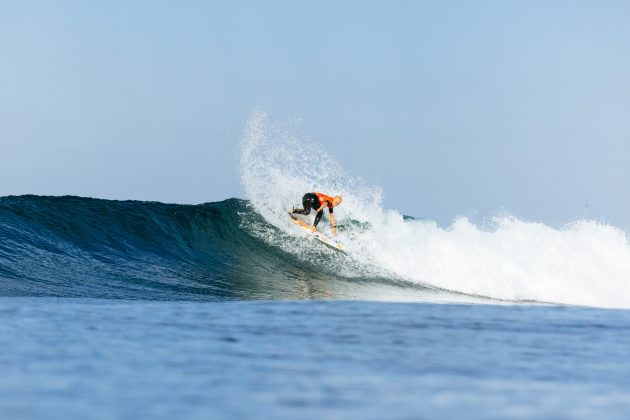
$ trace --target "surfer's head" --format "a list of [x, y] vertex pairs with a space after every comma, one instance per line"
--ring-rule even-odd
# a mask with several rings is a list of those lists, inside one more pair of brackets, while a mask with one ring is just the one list
[[343, 196], [340, 194], [333, 198], [333, 203], [332, 201], [333, 206], [338, 206], [343, 200]]

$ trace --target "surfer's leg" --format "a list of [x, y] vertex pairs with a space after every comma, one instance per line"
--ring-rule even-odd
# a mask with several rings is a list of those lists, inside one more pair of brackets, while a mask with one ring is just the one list
[[303, 209], [294, 209], [292, 213], [304, 215], [309, 215], [311, 210], [311, 207], [309, 202], [303, 199]]
[[313, 226], [316, 227], [320, 220], [323, 214], [323, 209], [316, 214], [316, 215]]
[[295, 213], [305, 215], [309, 215], [311, 211], [312, 208], [317, 208], [316, 204], [318, 201], [318, 199], [316, 195], [311, 193], [308, 193], [303, 196], [302, 202], [303, 204], [303, 209], [297, 209], [293, 211]]

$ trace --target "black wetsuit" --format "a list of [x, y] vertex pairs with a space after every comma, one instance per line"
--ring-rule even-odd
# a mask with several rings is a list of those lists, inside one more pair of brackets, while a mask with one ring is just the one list
[[[312, 209], [317, 211], [321, 205], [318, 196], [314, 193], [307, 193], [302, 197], [303, 209], [294, 209], [293, 213], [305, 215], [309, 215]], [[317, 226], [323, 214], [323, 209], [317, 213], [314, 222], [313, 226]], [[329, 213], [333, 213], [332, 203], [328, 204]]]

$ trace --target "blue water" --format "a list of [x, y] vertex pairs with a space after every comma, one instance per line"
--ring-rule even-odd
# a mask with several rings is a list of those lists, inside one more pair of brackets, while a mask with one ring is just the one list
[[[549, 305], [527, 301], [505, 301], [414, 283], [387, 272], [346, 275], [344, 270], [353, 260], [321, 245], [309, 246], [307, 255], [287, 251], [247, 229], [252, 223], [285, 247], [303, 245], [304, 240], [269, 225], [244, 201], [235, 199], [193, 206], [66, 197], [0, 197], [0, 419], [183, 418], [361, 418], [627, 418], [630, 410], [630, 311]], [[354, 221], [340, 222], [341, 233]], [[386, 303], [381, 300], [414, 301], [407, 303]]]
[[630, 312], [624, 311], [538, 306], [512, 306], [326, 301], [284, 302], [160, 302], [49, 298], [4, 298], [0, 300], [0, 369], [0, 413], [3, 418], [210, 418], [222, 417], [315, 418], [484, 418], [626, 418], [630, 412]]

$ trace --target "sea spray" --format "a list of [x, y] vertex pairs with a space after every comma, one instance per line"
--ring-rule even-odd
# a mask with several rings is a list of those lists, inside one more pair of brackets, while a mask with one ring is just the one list
[[[351, 252], [351, 258], [339, 262], [339, 271], [350, 277], [385, 276], [447, 291], [508, 301], [525, 301], [630, 308], [630, 245], [625, 231], [616, 227], [589, 220], [579, 220], [558, 229], [539, 223], [524, 221], [509, 215], [496, 217], [486, 226], [476, 225], [466, 218], [457, 218], [449, 228], [443, 228], [430, 221], [405, 220], [401, 212], [383, 208], [381, 188], [367, 185], [358, 177], [350, 174], [312, 139], [301, 139], [262, 112], [254, 112], [247, 124], [242, 147], [242, 181], [252, 206], [267, 222], [288, 234], [296, 235], [283, 210], [291, 203], [298, 203], [304, 192], [319, 191], [332, 194], [344, 193], [344, 203], [334, 212], [341, 227], [340, 238]], [[311, 245], [305, 241], [303, 247], [293, 245], [286, 250], [306, 259], [310, 258]], [[273, 242], [273, 236], [267, 232], [267, 240]]]

